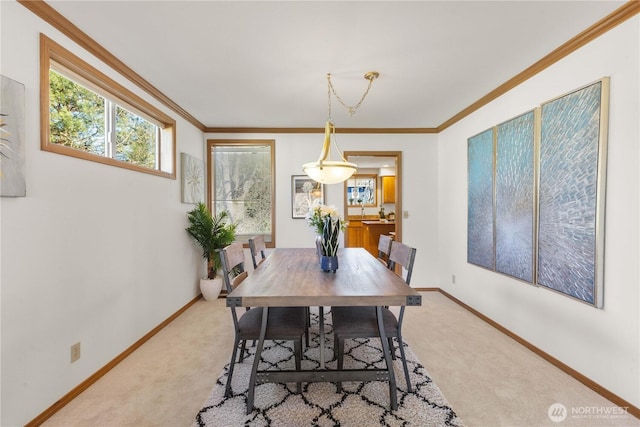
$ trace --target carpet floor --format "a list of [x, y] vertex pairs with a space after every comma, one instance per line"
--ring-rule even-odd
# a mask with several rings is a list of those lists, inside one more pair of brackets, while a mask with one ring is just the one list
[[[400, 426], [462, 426], [463, 424], [410, 348], [405, 344], [405, 349], [413, 390], [410, 394], [406, 387], [399, 350], [395, 345], [396, 357], [394, 365], [398, 394], [398, 410], [390, 411], [389, 388], [387, 382], [343, 382], [343, 392], [337, 393], [336, 384], [327, 382], [303, 383], [303, 393], [296, 393], [296, 385], [271, 383], [256, 386], [254, 410], [250, 415], [245, 415], [249, 378], [256, 348], [248, 346], [249, 354], [242, 363], [236, 363], [232, 383], [232, 396], [224, 398], [224, 389], [227, 381], [229, 364], [225, 366], [215, 385], [193, 423], [193, 427], [210, 427], [250, 425], [255, 426]], [[345, 340], [345, 368], [360, 369], [385, 366], [379, 339]], [[259, 369], [294, 369], [293, 344], [285, 341], [265, 341]], [[320, 365], [318, 319], [317, 311], [312, 311], [312, 322], [310, 330], [311, 346], [303, 351], [302, 370], [317, 369]], [[336, 361], [333, 357], [333, 337], [331, 327], [331, 312], [325, 314], [325, 354], [328, 360], [326, 366], [330, 369], [336, 369]]]

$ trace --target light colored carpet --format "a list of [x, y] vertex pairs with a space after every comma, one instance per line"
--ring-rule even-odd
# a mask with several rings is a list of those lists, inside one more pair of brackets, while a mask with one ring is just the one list
[[[570, 416], [560, 424], [549, 419], [548, 410], [552, 404], [561, 403], [570, 411], [581, 408], [616, 409], [614, 404], [588, 388], [438, 292], [423, 292], [422, 306], [407, 308], [403, 327], [405, 339], [466, 426], [479, 427], [543, 426], [548, 427], [640, 427], [640, 420], [628, 414], [618, 417], [602, 417]], [[94, 426], [98, 427], [189, 427], [217, 381], [218, 376], [229, 361], [233, 339], [232, 318], [223, 298], [216, 301], [200, 300], [88, 389], [44, 423], [44, 427]], [[35, 414], [45, 410], [46, 405], [34, 408]], [[60, 396], [52, 396], [51, 404]]]
[[[398, 410], [390, 411], [389, 390], [388, 383], [379, 381], [365, 382], [343, 382], [343, 392], [338, 393], [334, 383], [303, 383], [303, 393], [296, 393], [296, 384], [264, 384], [256, 386], [254, 411], [246, 416], [246, 403], [249, 379], [256, 347], [249, 347], [250, 356], [245, 358], [243, 363], [236, 363], [232, 380], [232, 392], [229, 398], [224, 398], [224, 389], [227, 381], [229, 365], [225, 366], [206, 402], [196, 417], [193, 427], [227, 427], [247, 425], [256, 426], [374, 426], [463, 426], [461, 421], [409, 347], [404, 344], [413, 392], [409, 393], [405, 382], [399, 349], [395, 347], [396, 358], [394, 365], [398, 394]], [[345, 368], [352, 369], [383, 369], [385, 365], [379, 339], [345, 340]], [[284, 370], [294, 370], [293, 346], [291, 341], [266, 341], [261, 357], [259, 370], [270, 370], [275, 366]], [[312, 312], [311, 339], [313, 344], [303, 353], [302, 370], [316, 369], [319, 365], [319, 351], [318, 316], [316, 312]], [[326, 365], [328, 369], [336, 369], [336, 361], [333, 356], [331, 325], [331, 314], [325, 313], [325, 349], [328, 361]]]

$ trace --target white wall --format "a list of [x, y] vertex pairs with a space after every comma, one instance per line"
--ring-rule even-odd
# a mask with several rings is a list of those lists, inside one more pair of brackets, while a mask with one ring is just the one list
[[[2, 426], [24, 425], [198, 295], [197, 279], [204, 268], [198, 250], [184, 230], [187, 225], [186, 212], [192, 205], [180, 203], [180, 181], [149, 175], [47, 152], [40, 150], [39, 127], [39, 31], [45, 34], [157, 106], [177, 120], [177, 153], [184, 151], [200, 158], [204, 156], [202, 133], [121, 78], [15, 2], [3, 1], [1, 7], [2, 54], [1, 73], [24, 84], [26, 89], [26, 168], [27, 198], [0, 198], [1, 226], [1, 305], [2, 331], [1, 390]], [[70, 346], [79, 341], [82, 348], [82, 358], [70, 364]]]
[[[439, 135], [439, 211], [440, 287], [533, 344], [636, 406], [640, 404], [639, 377], [640, 356], [639, 231], [639, 100], [639, 20], [636, 16], [493, 102]], [[605, 76], [611, 76], [606, 207], [606, 226], [604, 308], [600, 310], [545, 289], [534, 287], [466, 263], [467, 221], [466, 145], [468, 137], [529, 110], [546, 101]], [[451, 274], [456, 274], [456, 284], [451, 283]]]
[[[340, 134], [340, 148], [344, 151], [402, 151], [403, 185], [403, 210], [409, 212], [409, 217], [402, 219], [402, 242], [417, 247], [417, 254], [411, 284], [415, 287], [437, 287], [437, 209], [438, 189], [437, 185], [438, 155], [437, 136], [432, 134], [422, 135], [368, 135]], [[205, 134], [206, 139], [274, 139], [276, 143], [276, 213], [276, 246], [281, 247], [314, 247], [314, 235], [304, 219], [292, 219], [291, 214], [291, 175], [304, 175], [302, 164], [315, 160], [320, 153], [322, 146], [322, 134]], [[325, 186], [325, 204], [334, 205], [342, 214], [344, 212], [343, 193], [343, 183]]]
[[[1, 225], [0, 230], [1, 246], [2, 398], [0, 426], [22, 425], [31, 420], [175, 312], [198, 294], [197, 280], [204, 268], [199, 252], [184, 230], [190, 205], [180, 203], [180, 180], [171, 180], [41, 151], [39, 137], [39, 75], [38, 34], [43, 33], [177, 119], [177, 151], [204, 158], [204, 137], [200, 131], [138, 89], [15, 2], [2, 2], [2, 74], [26, 85], [26, 130], [27, 198], [0, 198]], [[404, 223], [406, 241], [420, 248], [413, 282], [417, 286], [434, 286], [436, 270], [432, 264], [436, 253], [436, 211], [434, 202], [437, 198], [437, 138], [433, 136], [376, 136], [341, 137], [341, 148], [347, 150], [413, 150], [404, 158], [405, 176], [405, 192], [428, 194], [429, 198], [407, 197], [404, 208], [412, 214]], [[321, 147], [321, 135], [210, 135], [227, 138], [276, 138], [277, 221], [277, 243], [281, 247], [313, 246], [313, 235], [304, 221], [291, 219], [290, 175], [302, 174], [301, 165], [316, 158]], [[342, 186], [327, 186], [326, 201], [342, 209]], [[82, 342], [82, 358], [73, 364], [69, 362], [70, 346], [78, 341]], [[419, 161], [420, 156], [430, 165], [426, 168]]]
[[[342, 150], [403, 150], [403, 209], [410, 213], [403, 221], [403, 241], [418, 248], [412, 284], [417, 287], [439, 286], [615, 393], [638, 406], [639, 351], [638, 236], [638, 17], [633, 19], [440, 135], [340, 135]], [[38, 32], [42, 32], [177, 119], [177, 151], [204, 158], [204, 139], [276, 139], [276, 239], [279, 247], [312, 247], [313, 235], [304, 220], [291, 218], [290, 175], [302, 175], [301, 164], [318, 158], [322, 135], [270, 134], [210, 134], [203, 137], [201, 132], [128, 83], [15, 2], [1, 1], [1, 73], [26, 85], [26, 130], [27, 198], [0, 198], [1, 296], [1, 426], [24, 425], [197, 295], [197, 278], [205, 270], [197, 249], [184, 232], [189, 205], [180, 204], [180, 182], [40, 151], [39, 131]], [[546, 100], [606, 75], [611, 75], [611, 93], [605, 289], [605, 306], [603, 311], [466, 264], [466, 138]], [[326, 201], [343, 210], [342, 185], [326, 187]], [[82, 341], [82, 359], [70, 365], [68, 348], [77, 341]], [[457, 285], [450, 285], [450, 274], [457, 274]]]

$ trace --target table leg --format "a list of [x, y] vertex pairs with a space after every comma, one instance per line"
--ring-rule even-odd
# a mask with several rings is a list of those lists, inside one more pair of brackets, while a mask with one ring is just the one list
[[262, 321], [259, 339], [257, 345], [252, 368], [249, 385], [248, 392], [246, 414], [249, 415], [253, 410], [254, 397], [255, 387], [257, 372], [265, 337], [268, 318], [268, 307], [263, 307]]
[[382, 307], [377, 305], [376, 310], [377, 320], [381, 342], [389, 376], [389, 391], [391, 407], [392, 411], [397, 409], [397, 400], [396, 385], [393, 367], [393, 363], [391, 358], [390, 351], [384, 327], [382, 311]]
[[320, 369], [325, 369], [325, 363], [324, 340], [324, 307], [320, 305], [319, 310], [319, 328], [320, 362]]

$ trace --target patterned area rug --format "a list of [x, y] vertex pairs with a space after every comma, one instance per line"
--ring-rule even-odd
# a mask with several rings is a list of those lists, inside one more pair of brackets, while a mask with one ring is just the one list
[[[388, 382], [343, 382], [343, 392], [339, 394], [334, 383], [303, 383], [303, 393], [297, 394], [295, 384], [285, 384], [269, 383], [256, 386], [254, 410], [250, 415], [245, 415], [248, 384], [255, 348], [248, 346], [250, 354], [242, 363], [236, 363], [232, 383], [232, 397], [223, 398], [228, 372], [227, 364], [202, 408], [197, 415], [192, 427], [271, 426], [447, 426], [462, 426], [463, 424], [409, 347], [404, 344], [413, 388], [412, 394], [407, 392], [399, 351], [396, 346], [397, 359], [393, 362], [398, 392], [398, 410], [390, 411]], [[345, 340], [345, 368], [359, 369], [385, 366], [379, 339]], [[289, 341], [265, 341], [259, 370], [294, 369], [293, 344]], [[302, 370], [317, 369], [320, 365], [318, 313], [312, 309], [311, 342], [309, 347], [303, 350]], [[333, 357], [333, 339], [330, 313], [325, 313], [325, 352], [326, 368], [335, 369], [337, 361]]]

